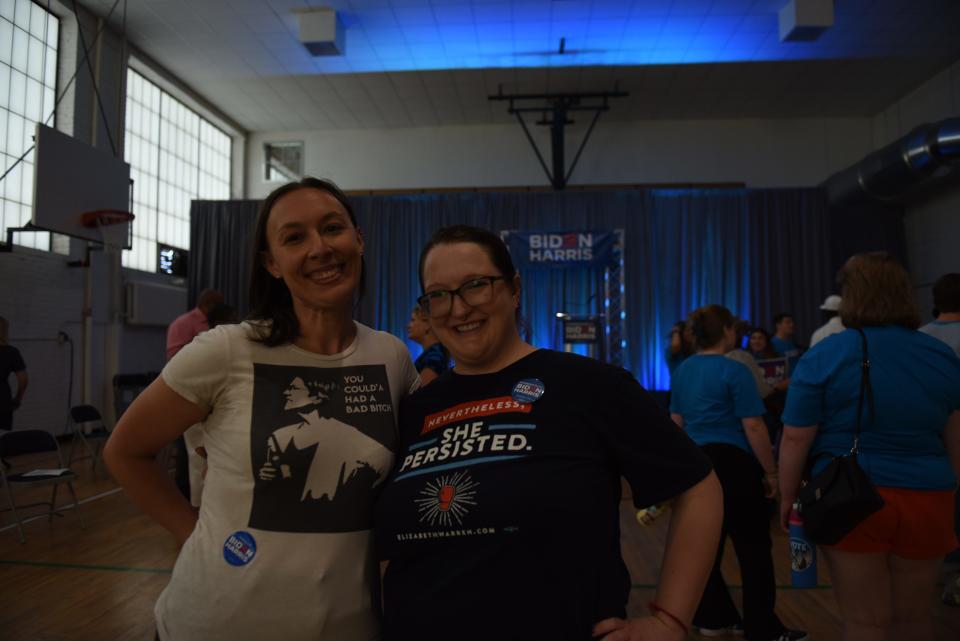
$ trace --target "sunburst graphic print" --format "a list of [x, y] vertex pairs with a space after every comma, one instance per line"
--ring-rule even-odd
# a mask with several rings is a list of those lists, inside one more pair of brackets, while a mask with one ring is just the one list
[[439, 525], [443, 526], [462, 525], [462, 517], [467, 513], [469, 506], [476, 506], [475, 495], [478, 484], [471, 479], [468, 472], [458, 472], [451, 475], [439, 477], [431, 481], [427, 485], [420, 493], [423, 498], [416, 499], [421, 522], [427, 521], [431, 526]]

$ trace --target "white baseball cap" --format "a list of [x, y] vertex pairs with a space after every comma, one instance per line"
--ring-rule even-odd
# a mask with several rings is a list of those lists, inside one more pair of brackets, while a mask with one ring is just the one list
[[828, 311], [839, 311], [842, 300], [841, 296], [835, 295], [830, 295], [825, 299], [823, 303], [820, 307], [821, 310]]

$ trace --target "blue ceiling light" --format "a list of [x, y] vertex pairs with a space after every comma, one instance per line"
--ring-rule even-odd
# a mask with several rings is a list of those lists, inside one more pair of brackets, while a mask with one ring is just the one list
[[[835, 16], [833, 0], [502, 0], [494, 4], [480, 0], [432, 0], [429, 6], [421, 2], [352, 2], [339, 2], [340, 10], [305, 10], [297, 16], [310, 16], [324, 12], [337, 18], [343, 37], [327, 37], [320, 41], [336, 43], [319, 47], [306, 43], [313, 53], [337, 50], [339, 55], [318, 57], [309, 61], [318, 72], [402, 71], [477, 68], [539, 68], [691, 64], [894, 56], [901, 55], [905, 44], [890, 38], [878, 41], [869, 24], [854, 19], [857, 14], [839, 5]], [[958, 47], [950, 44], [946, 34], [960, 15], [960, 9], [944, 9], [937, 23], [943, 25], [944, 37], [908, 43], [913, 50], [954, 56]]]

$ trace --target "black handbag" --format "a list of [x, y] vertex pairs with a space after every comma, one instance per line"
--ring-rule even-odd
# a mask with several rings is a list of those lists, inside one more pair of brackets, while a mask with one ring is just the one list
[[870, 515], [882, 508], [884, 501], [857, 462], [863, 403], [865, 395], [869, 403], [872, 423], [875, 412], [872, 390], [869, 377], [870, 367], [866, 337], [862, 330], [858, 328], [862, 340], [863, 352], [861, 363], [861, 382], [857, 410], [856, 429], [852, 448], [847, 455], [834, 457], [824, 469], [799, 490], [800, 511], [804, 522], [805, 532], [809, 539], [819, 544], [832, 545], [839, 541]]

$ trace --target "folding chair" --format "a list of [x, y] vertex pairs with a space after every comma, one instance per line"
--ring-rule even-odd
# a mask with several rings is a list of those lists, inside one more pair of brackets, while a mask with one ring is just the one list
[[67, 426], [67, 433], [73, 435], [68, 456], [67, 464], [68, 468], [74, 460], [74, 451], [78, 441], [88, 454], [77, 459], [92, 458], [92, 471], [96, 473], [96, 465], [101, 459], [101, 453], [104, 445], [110, 434], [102, 419], [100, 412], [93, 405], [79, 405], [71, 408]]
[[[22, 523], [14, 497], [14, 490], [47, 485], [53, 485], [52, 495], [49, 502], [38, 502], [20, 505], [20, 509], [40, 505], [49, 505], [48, 521], [52, 521], [54, 514], [60, 513], [56, 508], [57, 489], [62, 482], [66, 484], [73, 499], [73, 507], [76, 511], [83, 529], [85, 529], [85, 523], [79, 509], [79, 502], [72, 482], [76, 477], [75, 473], [64, 467], [62, 458], [56, 438], [48, 432], [41, 430], [16, 430], [0, 433], [0, 456], [9, 462], [12, 467], [8, 470], [0, 464], [0, 477], [6, 492], [11, 511], [17, 524], [20, 542], [25, 543]], [[48, 456], [30, 456], [26, 462], [21, 456], [47, 454]]]

